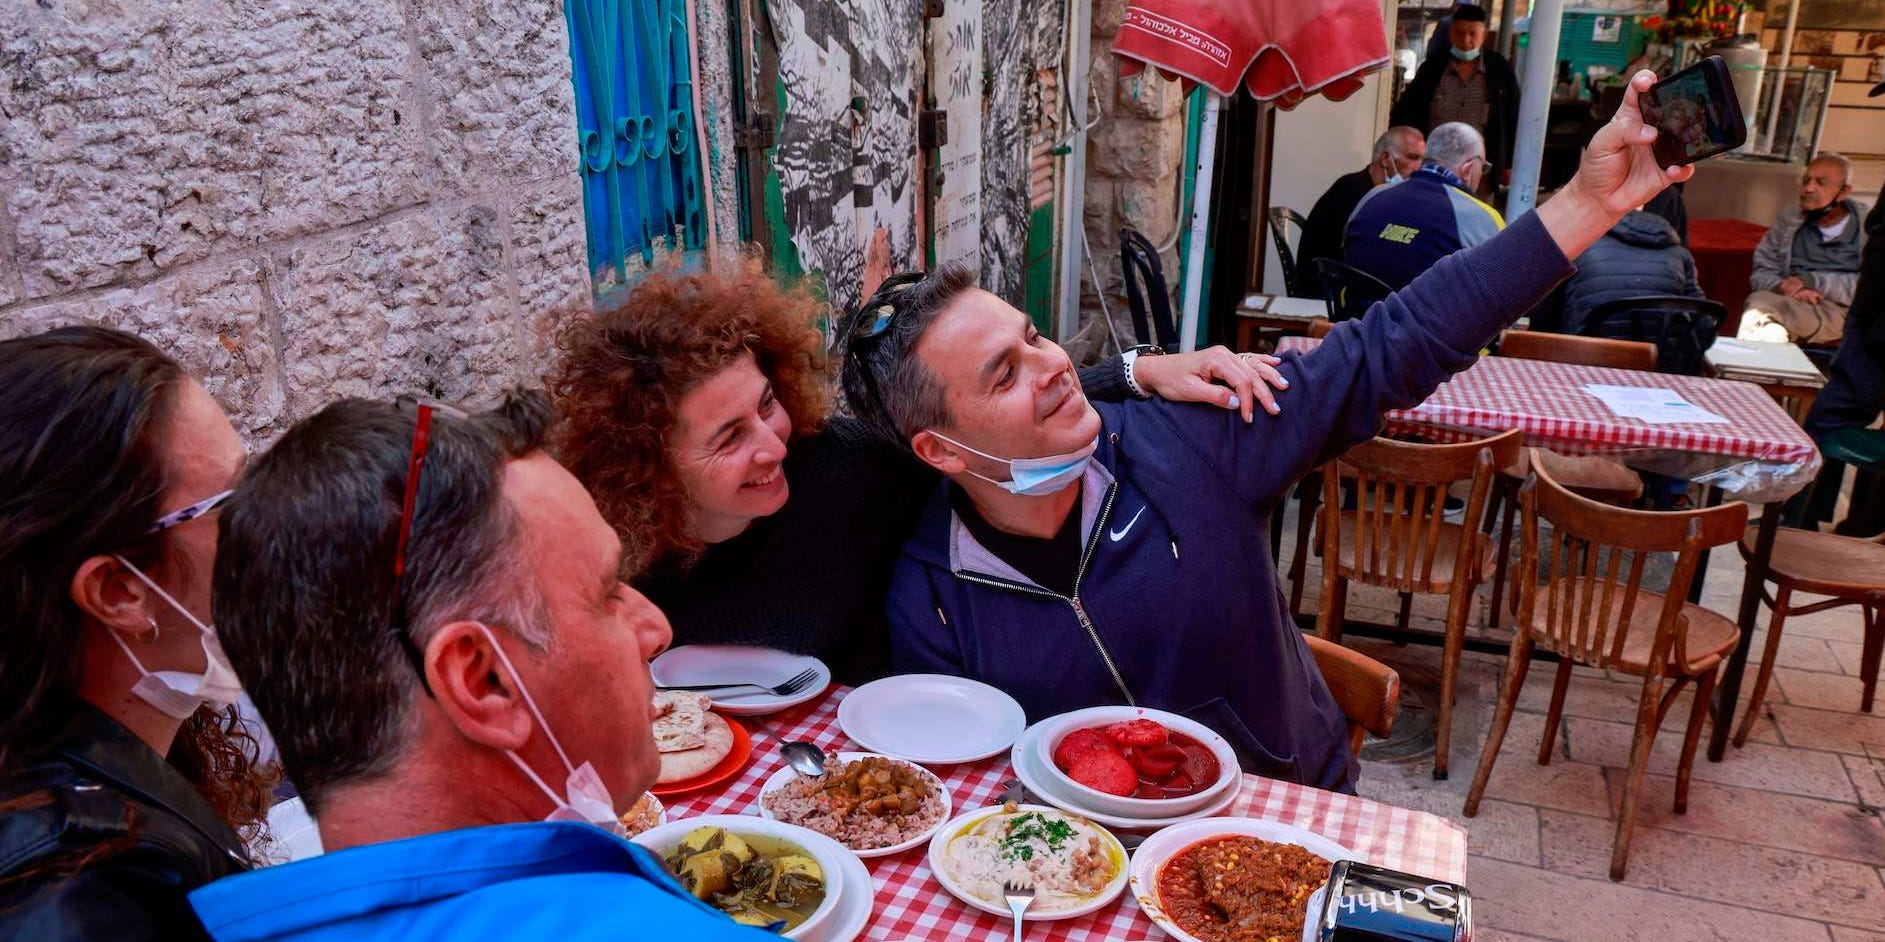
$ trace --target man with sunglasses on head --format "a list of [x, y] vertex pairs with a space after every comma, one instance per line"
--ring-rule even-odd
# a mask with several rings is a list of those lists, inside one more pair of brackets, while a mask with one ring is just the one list
[[911, 285], [895, 279], [848, 322], [843, 386], [852, 408], [884, 438], [901, 443], [946, 477], [897, 565], [888, 604], [896, 669], [954, 674], [989, 682], [1016, 697], [1031, 719], [1102, 704], [1128, 703], [1187, 714], [1226, 737], [1247, 771], [1331, 789], [1353, 790], [1357, 768], [1348, 750], [1345, 723], [1284, 603], [1268, 543], [1269, 521], [1301, 474], [1376, 433], [1384, 411], [1417, 403], [1446, 377], [1473, 364], [1478, 350], [1571, 272], [1571, 262], [1624, 214], [1691, 170], [1658, 167], [1648, 145], [1655, 132], [1641, 122], [1635, 98], [1655, 77], [1637, 74], [1617, 118], [1595, 136], [1576, 178], [1539, 210], [1477, 247], [1444, 259], [1359, 319], [1340, 324], [1313, 353], [1285, 356], [1281, 370], [1291, 385], [1278, 413], [1244, 419], [1205, 408], [1158, 402], [1089, 405], [1064, 351], [1035, 331], [1021, 312], [971, 285], [967, 272], [947, 267]]
[[1424, 164], [1404, 182], [1371, 190], [1350, 215], [1343, 235], [1342, 260], [1382, 281], [1391, 291], [1400, 289], [1445, 256], [1490, 240], [1506, 225], [1497, 210], [1474, 196], [1487, 166], [1484, 138], [1470, 125], [1454, 122], [1440, 125], [1428, 136]]
[[517, 393], [495, 412], [472, 416], [436, 406], [342, 400], [297, 425], [251, 466], [223, 514], [213, 585], [219, 635], [276, 737], [285, 766], [318, 822], [327, 854], [213, 883], [191, 895], [191, 904], [216, 940], [384, 939], [557, 940], [660, 938], [762, 942], [771, 935], [738, 925], [681, 889], [655, 857], [623, 840], [618, 818], [654, 781], [660, 763], [651, 732], [652, 686], [647, 664], [670, 640], [667, 620], [619, 578], [621, 544], [578, 481], [539, 448], [550, 410], [541, 395]]

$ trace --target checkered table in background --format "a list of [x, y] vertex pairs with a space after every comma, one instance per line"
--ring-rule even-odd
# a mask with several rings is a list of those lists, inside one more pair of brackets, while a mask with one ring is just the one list
[[[1435, 816], [1303, 786], [1245, 775], [1240, 796], [1225, 814], [1286, 823], [1319, 833], [1356, 851], [1370, 863], [1464, 884], [1467, 851], [1465, 833]], [[926, 845], [893, 856], [865, 861], [877, 890], [874, 912], [862, 938], [874, 940], [1002, 939], [1011, 930], [1009, 920], [972, 909], [948, 893], [929, 873]], [[807, 740], [832, 753], [852, 746], [837, 725], [837, 705], [849, 688], [835, 687], [824, 699], [770, 716], [740, 719], [753, 733], [754, 759], [736, 780], [723, 788], [673, 799], [669, 804], [669, 820], [700, 815], [754, 813], [763, 782], [784, 765], [777, 752], [780, 742]], [[1128, 893], [1115, 905], [1081, 918], [1030, 924], [1029, 939], [1075, 942], [1120, 942], [1164, 936], [1142, 913]], [[1006, 754], [990, 760], [936, 769], [952, 793], [957, 814], [991, 804], [1013, 773]]]
[[[1723, 466], [1738, 460], [1759, 462], [1767, 471], [1759, 494], [1724, 485], [1729, 497], [1760, 501], [1788, 496], [1811, 482], [1821, 462], [1813, 441], [1763, 389], [1745, 382], [1502, 357], [1486, 357], [1445, 383], [1417, 407], [1387, 413], [1390, 425], [1417, 426], [1424, 431], [1459, 431], [1463, 441], [1469, 434], [1521, 429], [1528, 444], [1568, 454], [1657, 452], [1715, 456]], [[1728, 419], [1728, 424], [1653, 424], [1617, 415], [1582, 387], [1589, 384], [1669, 389], [1700, 407]], [[1278, 353], [1311, 351], [1323, 341], [1304, 337], [1287, 337], [1278, 344]]]

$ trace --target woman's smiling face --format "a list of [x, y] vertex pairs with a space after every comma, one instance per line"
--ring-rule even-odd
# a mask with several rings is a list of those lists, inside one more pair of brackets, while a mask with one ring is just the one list
[[669, 447], [676, 472], [688, 492], [695, 535], [706, 543], [720, 542], [740, 534], [753, 520], [779, 512], [790, 493], [781, 469], [793, 423], [775, 398], [771, 383], [749, 353], [692, 388], [680, 400], [677, 426]]

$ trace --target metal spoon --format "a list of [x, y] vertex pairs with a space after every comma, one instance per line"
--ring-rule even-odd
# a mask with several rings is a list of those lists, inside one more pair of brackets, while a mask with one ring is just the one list
[[788, 765], [804, 777], [811, 778], [826, 774], [826, 754], [813, 743], [802, 741], [786, 742], [780, 750]]

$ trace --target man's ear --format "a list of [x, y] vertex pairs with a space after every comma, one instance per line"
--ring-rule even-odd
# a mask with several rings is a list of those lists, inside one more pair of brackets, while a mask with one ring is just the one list
[[151, 632], [154, 608], [150, 589], [113, 555], [97, 555], [84, 560], [74, 574], [69, 590], [73, 602], [85, 615], [111, 629], [130, 635], [147, 635]]
[[912, 438], [910, 448], [919, 459], [945, 476], [949, 476], [961, 473], [967, 468], [966, 463], [948, 443], [927, 430], [917, 432]]
[[534, 726], [532, 715], [508, 669], [492, 648], [494, 636], [475, 621], [451, 622], [435, 632], [425, 646], [423, 660], [425, 671], [434, 699], [460, 733], [475, 742], [494, 749], [518, 751], [529, 740]]

